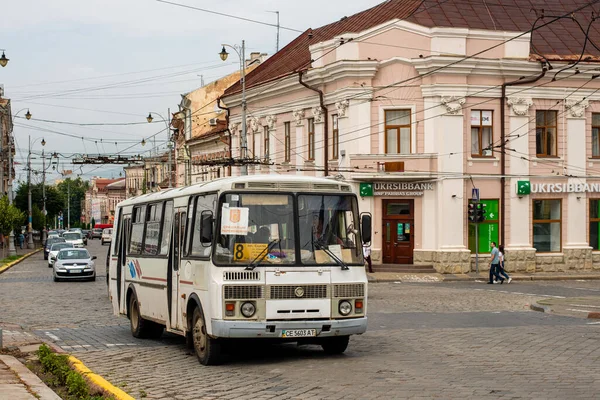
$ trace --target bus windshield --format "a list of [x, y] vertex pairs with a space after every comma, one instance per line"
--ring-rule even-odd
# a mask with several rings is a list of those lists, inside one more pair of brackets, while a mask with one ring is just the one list
[[358, 229], [358, 209], [355, 197], [347, 195], [298, 195], [298, 206], [301, 260], [305, 264], [326, 264], [339, 263], [337, 259], [347, 264], [363, 264], [363, 258], [361, 241]]
[[217, 234], [214, 259], [215, 264], [229, 264], [247, 265], [256, 260], [262, 260], [262, 264], [294, 264], [296, 251], [293, 197], [287, 194], [230, 194], [224, 196], [220, 204], [219, 230]]
[[[289, 265], [293, 264], [318, 265], [363, 264], [362, 248], [358, 229], [358, 209], [355, 197], [348, 195], [298, 195], [298, 209], [295, 213], [294, 198], [291, 194], [271, 194], [267, 193], [255, 194], [244, 193], [234, 194], [229, 193], [223, 197], [219, 206], [218, 225], [214, 255], [214, 262], [218, 265], [248, 265], [254, 262], [264, 265]], [[294, 237], [297, 228], [301, 237]], [[299, 252], [300, 259], [296, 260]]]

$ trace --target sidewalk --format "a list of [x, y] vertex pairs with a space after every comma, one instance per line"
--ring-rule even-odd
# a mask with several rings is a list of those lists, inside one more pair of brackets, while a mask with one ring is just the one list
[[37, 399], [46, 400], [60, 400], [60, 397], [49, 388], [32, 372], [13, 356], [7, 355], [0, 355], [0, 400], [33, 400]]
[[[33, 249], [28, 249], [25, 247], [21, 250], [17, 245], [16, 251], [17, 255], [21, 255], [22, 257], [14, 261], [10, 262], [6, 264], [0, 265], [0, 274], [11, 268], [13, 266], [19, 263], [24, 260], [28, 257], [40, 251], [42, 251], [42, 247], [35, 244]], [[8, 251], [6, 251], [5, 257], [8, 257]], [[4, 258], [0, 256], [0, 260]]]
[[[478, 273], [473, 272], [466, 274], [450, 274], [428, 273], [403, 273], [383, 272], [367, 273], [368, 281], [373, 283], [382, 282], [403, 282], [407, 283], [414, 282], [420, 282], [424, 283], [431, 282], [451, 282], [486, 281], [490, 278], [488, 271]], [[600, 269], [593, 271], [563, 272], [544, 272], [532, 273], [508, 272], [511, 277], [514, 281], [547, 280], [595, 280], [600, 279]]]

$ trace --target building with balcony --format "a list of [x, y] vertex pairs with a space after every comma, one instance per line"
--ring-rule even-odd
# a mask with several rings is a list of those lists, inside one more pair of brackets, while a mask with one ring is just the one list
[[[592, 24], [592, 10], [583, 0], [553, 1], [551, 14], [568, 18], [539, 18], [549, 6], [542, 0], [487, 4], [454, 0], [435, 2], [411, 0], [392, 0], [322, 27], [307, 30], [246, 76], [248, 153], [269, 160], [273, 165], [252, 167], [249, 173], [290, 174], [337, 177], [352, 182], [359, 194], [361, 210], [373, 214], [372, 256], [374, 263], [389, 267], [404, 265], [429, 265], [443, 273], [464, 273], [475, 269], [476, 242], [480, 254], [489, 253], [492, 240], [505, 246], [506, 269], [525, 272], [600, 269], [600, 83], [596, 78], [600, 51], [591, 43], [600, 43], [600, 29]], [[241, 88], [239, 82], [227, 89], [221, 100], [230, 107], [231, 156], [240, 157], [241, 117]], [[486, 220], [476, 226], [467, 217], [468, 204], [475, 195], [486, 208]], [[240, 175], [239, 167], [232, 167], [232, 175]], [[479, 266], [487, 270], [489, 256]]]

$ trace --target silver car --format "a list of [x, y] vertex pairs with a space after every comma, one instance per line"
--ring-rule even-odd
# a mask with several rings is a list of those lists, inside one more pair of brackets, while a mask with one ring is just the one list
[[91, 257], [87, 249], [76, 248], [72, 248], [68, 249], [63, 249], [58, 252], [56, 259], [53, 265], [53, 279], [56, 283], [61, 280], [78, 279], [84, 279], [94, 281], [96, 278], [96, 273], [94, 263], [96, 256]]

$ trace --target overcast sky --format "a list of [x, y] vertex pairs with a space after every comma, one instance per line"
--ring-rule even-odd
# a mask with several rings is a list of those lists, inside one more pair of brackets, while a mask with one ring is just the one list
[[[114, 165], [99, 166], [72, 166], [68, 157], [78, 153], [109, 153], [136, 154], [146, 152], [152, 147], [152, 140], [142, 148], [140, 141], [166, 128], [155, 113], [157, 123], [121, 126], [83, 126], [39, 121], [44, 120], [85, 124], [144, 123], [149, 111], [167, 116], [167, 110], [176, 111], [182, 94], [201, 86], [201, 74], [206, 84], [239, 68], [237, 56], [222, 62], [218, 55], [221, 43], [237, 44], [246, 39], [247, 53], [254, 51], [274, 54], [276, 46], [276, 28], [180, 7], [151, 0], [1, 0], [0, 45], [11, 62], [0, 70], [0, 84], [4, 85], [5, 97], [12, 99], [13, 116], [23, 108], [29, 108], [33, 116], [31, 121], [15, 117], [14, 133], [17, 145], [16, 162], [26, 163], [29, 135], [33, 143], [32, 169], [41, 171], [41, 140], [46, 140], [45, 153], [61, 153], [58, 170], [73, 170], [74, 174], [83, 173], [84, 179], [92, 176], [117, 177], [122, 168]], [[272, 23], [276, 23], [276, 15], [268, 11], [280, 11], [280, 49], [299, 34], [282, 28], [286, 27], [303, 31], [310, 27], [315, 28], [376, 5], [383, 0], [307, 0], [300, 2], [278, 0], [173, 0], [172, 2]], [[156, 137], [157, 145], [165, 149], [166, 131]], [[17, 168], [17, 179], [27, 179], [20, 164]], [[60, 176], [48, 169], [48, 182]], [[17, 117], [25, 116], [25, 109]], [[32, 180], [41, 181], [37, 175]]]

